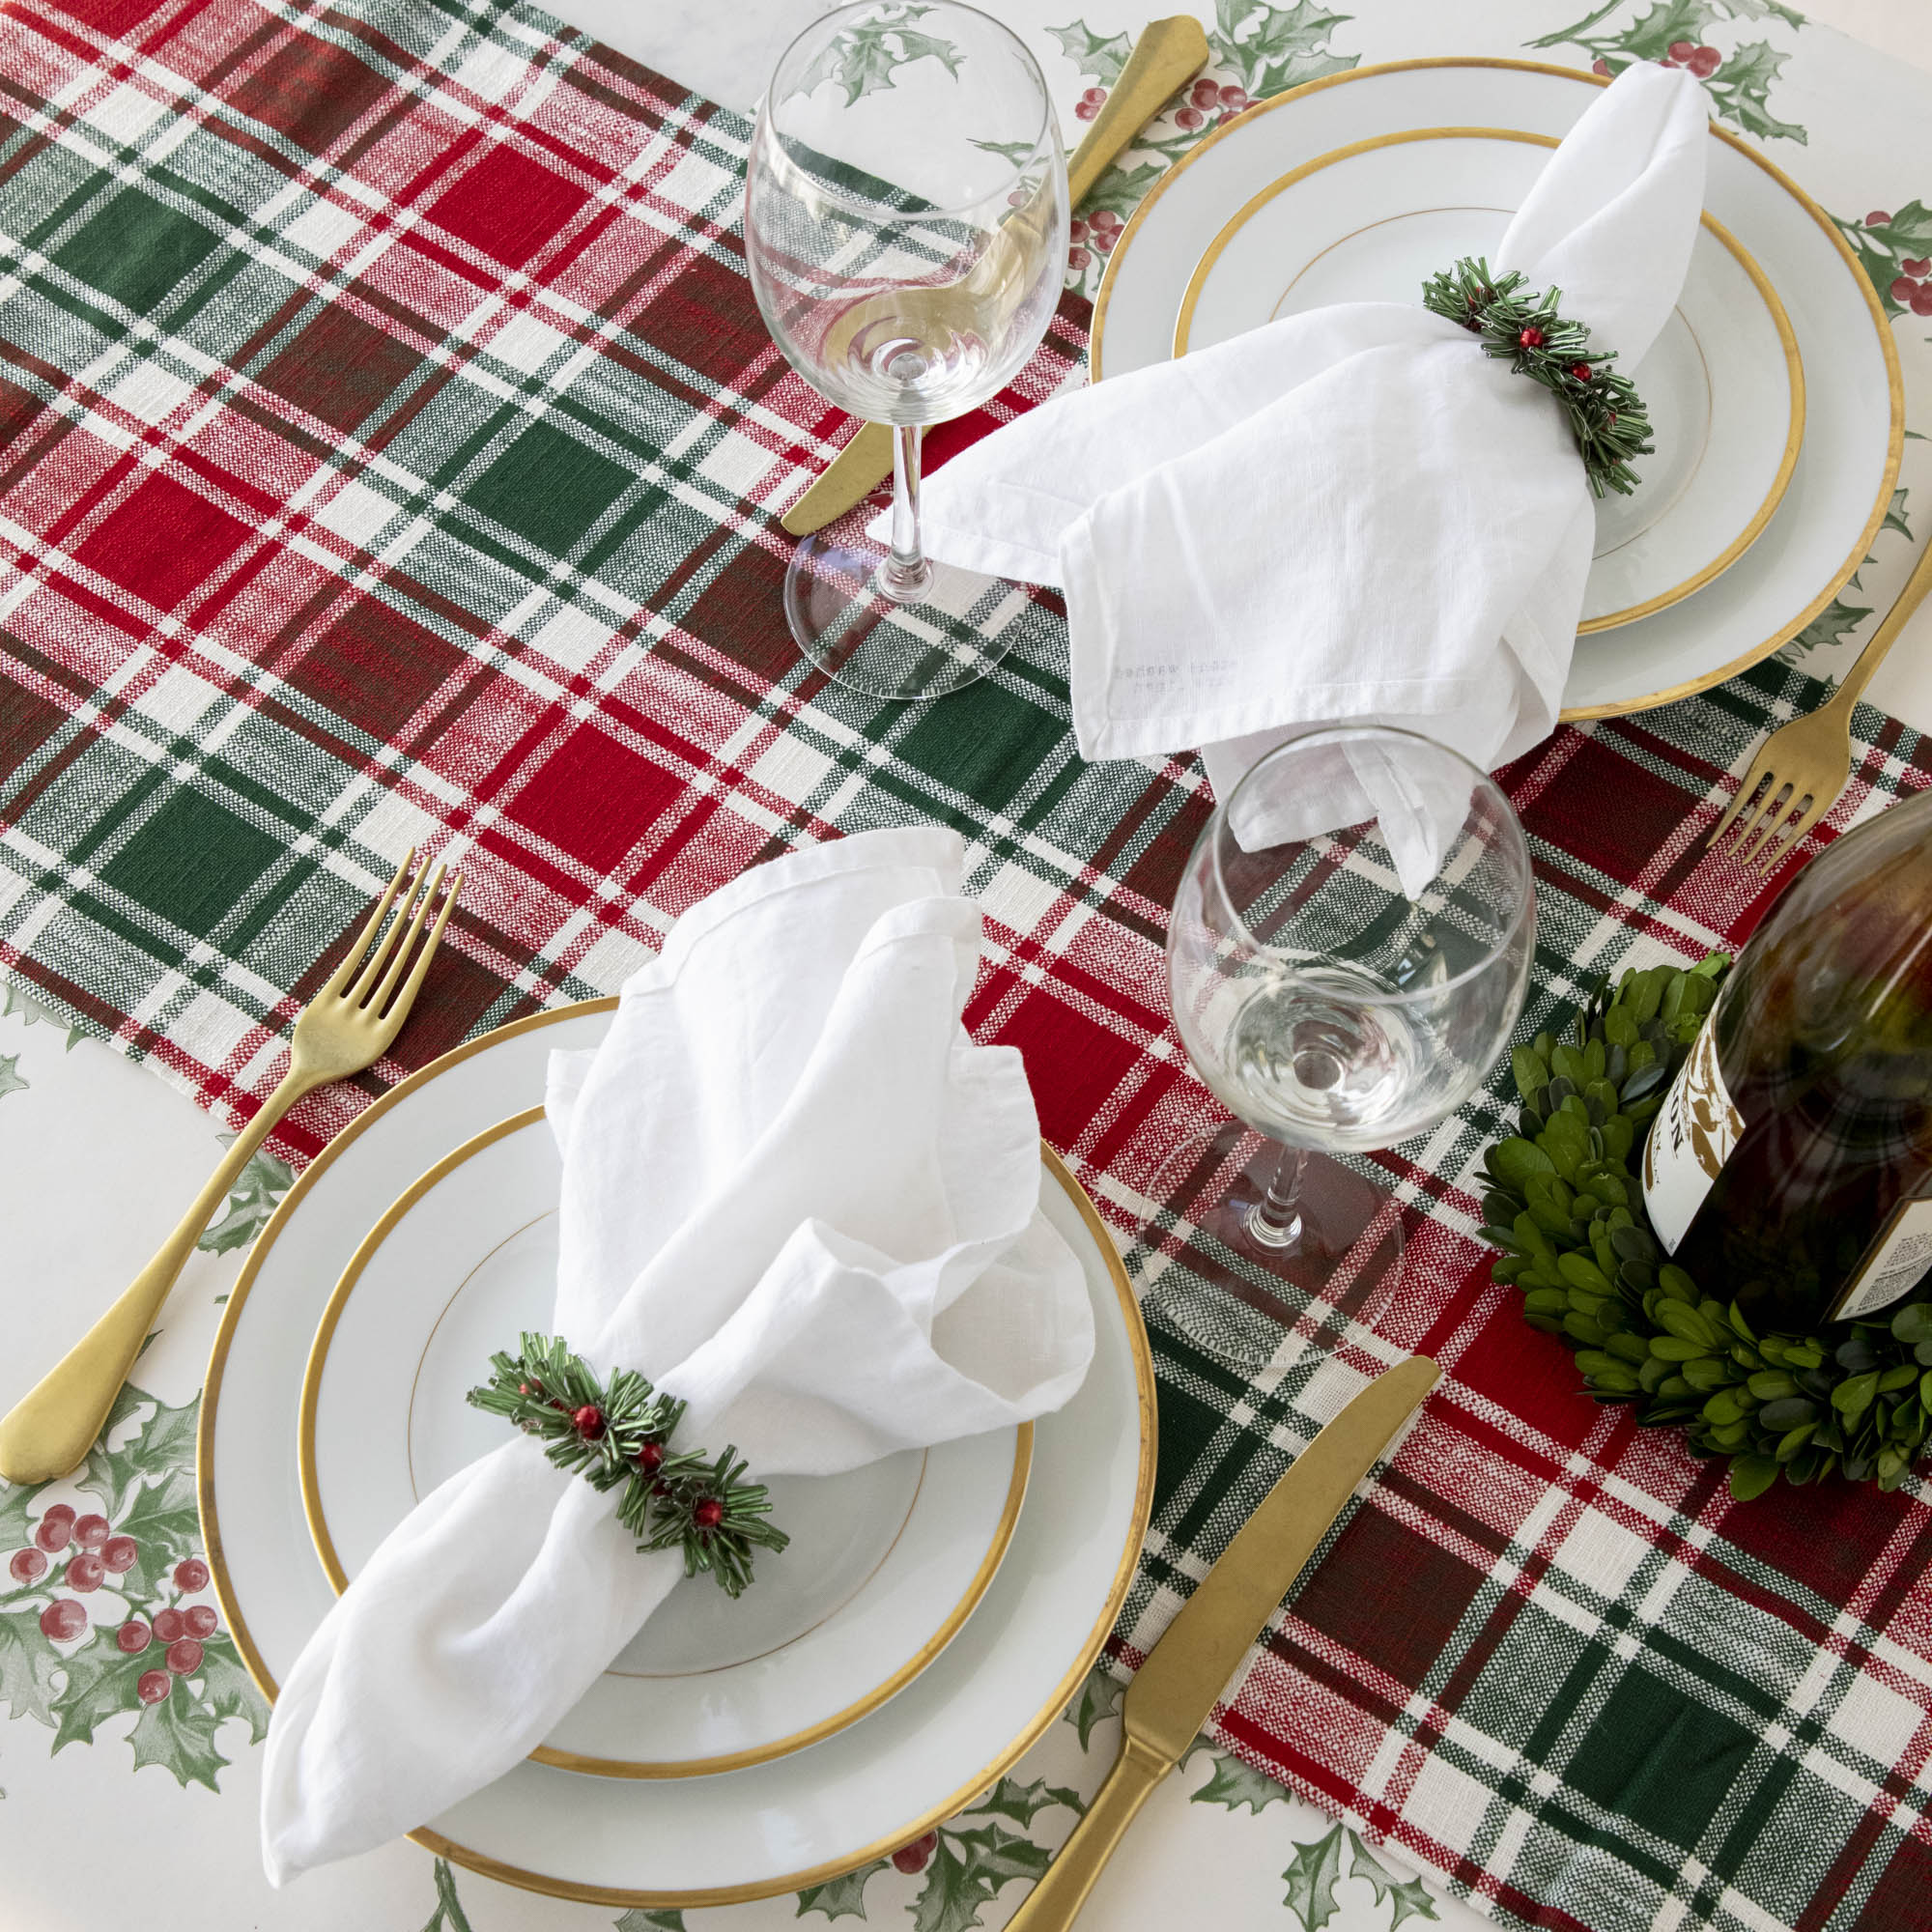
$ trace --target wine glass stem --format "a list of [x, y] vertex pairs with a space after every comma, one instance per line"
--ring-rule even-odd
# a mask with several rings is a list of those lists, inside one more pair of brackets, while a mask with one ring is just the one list
[[1299, 1204], [1307, 1151], [1296, 1147], [1285, 1148], [1273, 1179], [1264, 1196], [1253, 1204], [1246, 1218], [1245, 1231], [1256, 1243], [1276, 1253], [1298, 1247], [1304, 1228]]
[[912, 601], [924, 593], [931, 582], [932, 570], [922, 551], [919, 528], [921, 428], [895, 425], [894, 498], [891, 550], [878, 574], [886, 593], [898, 602]]

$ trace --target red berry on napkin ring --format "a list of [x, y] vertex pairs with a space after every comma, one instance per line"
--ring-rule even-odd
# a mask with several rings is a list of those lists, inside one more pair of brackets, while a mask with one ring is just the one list
[[1545, 346], [1547, 338], [1542, 330], [1532, 326], [1526, 326], [1519, 331], [1518, 340], [1520, 347], [1527, 349], [1536, 349]]

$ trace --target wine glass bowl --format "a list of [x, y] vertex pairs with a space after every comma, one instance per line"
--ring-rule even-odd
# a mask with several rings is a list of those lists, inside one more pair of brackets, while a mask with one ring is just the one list
[[974, 8], [939, 0], [916, 10], [865, 0], [815, 20], [785, 50], [758, 113], [748, 169], [745, 231], [748, 267], [762, 317], [792, 366], [839, 408], [895, 429], [895, 527], [888, 552], [822, 532], [800, 541], [788, 571], [784, 602], [795, 638], [808, 657], [839, 681], [882, 697], [933, 696], [983, 674], [1004, 649], [979, 630], [1011, 585], [924, 558], [917, 533], [919, 430], [985, 403], [1016, 375], [1043, 337], [1059, 296], [1066, 257], [1068, 217], [1065, 157], [1047, 86], [1032, 54], [1007, 28]]
[[[1188, 1138], [1162, 1171], [1208, 1201], [1187, 1216], [1251, 1278], [1240, 1298], [1289, 1321], [1334, 1280], [1344, 1261], [1371, 1235], [1378, 1254], [1355, 1254], [1349, 1275], [1354, 1314], [1362, 1316], [1372, 1285], [1386, 1293], [1400, 1242], [1399, 1218], [1372, 1183], [1311, 1150], [1363, 1153], [1415, 1137], [1468, 1099], [1507, 1045], [1525, 994], [1534, 932], [1534, 889], [1528, 849], [1516, 814], [1492, 780], [1447, 748], [1393, 726], [1338, 726], [1307, 732], [1264, 756], [1208, 819], [1185, 866], [1168, 928], [1169, 987], [1178, 1031], [1197, 1075], [1251, 1134], [1224, 1122]], [[1230, 1194], [1220, 1195], [1235, 1156], [1242, 1168]], [[1275, 1145], [1256, 1160], [1252, 1133]]]

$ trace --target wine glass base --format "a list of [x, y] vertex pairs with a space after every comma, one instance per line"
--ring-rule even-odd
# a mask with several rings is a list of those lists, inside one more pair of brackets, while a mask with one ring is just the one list
[[1283, 1148], [1236, 1120], [1206, 1125], [1181, 1141], [1159, 1167], [1150, 1192], [1177, 1217], [1174, 1232], [1147, 1236], [1166, 1258], [1148, 1298], [1172, 1326], [1208, 1352], [1251, 1370], [1274, 1360], [1293, 1333], [1315, 1347], [1331, 1348], [1347, 1324], [1370, 1325], [1396, 1287], [1405, 1243], [1401, 1214], [1394, 1197], [1325, 1153], [1306, 1153], [1299, 1194], [1300, 1228], [1291, 1240], [1281, 1241], [1258, 1210], [1280, 1168]]
[[882, 699], [922, 700], [938, 697], [980, 679], [1008, 653], [1012, 634], [1012, 600], [1029, 594], [1019, 583], [928, 560], [926, 579], [912, 597], [892, 595], [882, 577], [885, 548], [816, 532], [798, 541], [784, 582], [784, 608], [793, 638], [809, 660], [839, 685]]

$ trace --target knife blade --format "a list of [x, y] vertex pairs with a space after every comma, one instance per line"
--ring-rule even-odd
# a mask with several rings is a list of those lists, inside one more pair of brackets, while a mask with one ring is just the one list
[[1435, 1362], [1417, 1355], [1390, 1369], [1358, 1393], [1315, 1437], [1251, 1516], [1147, 1657], [1124, 1694], [1122, 1748], [1109, 1776], [1043, 1878], [1009, 1923], [1008, 1932], [1065, 1932], [1134, 1815], [1193, 1743], [1233, 1675], [1353, 1492], [1440, 1377]]
[[[1199, 19], [1184, 14], [1151, 22], [1143, 31], [1106, 102], [1068, 161], [1068, 203], [1076, 209], [1108, 166], [1181, 86], [1204, 67], [1210, 51]], [[781, 518], [781, 528], [796, 536], [808, 535], [843, 516], [893, 471], [894, 454], [891, 426], [865, 421], [825, 469]]]

